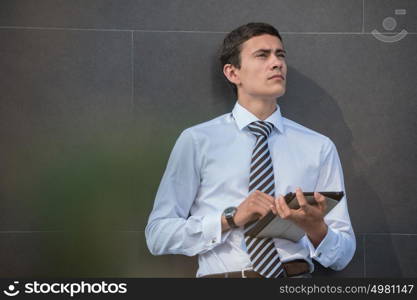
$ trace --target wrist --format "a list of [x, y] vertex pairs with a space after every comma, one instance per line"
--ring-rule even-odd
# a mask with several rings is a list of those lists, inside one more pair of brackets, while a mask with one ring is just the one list
[[225, 209], [223, 213], [223, 216], [227, 223], [230, 228], [236, 228], [240, 227], [235, 223], [235, 216], [237, 212], [237, 208], [235, 207], [229, 207]]
[[237, 210], [236, 215], [235, 213], [234, 220], [235, 224], [239, 227], [242, 227], [250, 221], [247, 217], [243, 212], [243, 210], [238, 207]]
[[328, 227], [326, 223], [324, 221], [318, 225], [314, 230], [307, 233], [307, 235], [314, 246], [315, 247], [317, 247], [325, 237], [326, 236], [328, 231]]
[[235, 221], [236, 226], [241, 227], [243, 227], [247, 222], [239, 216], [237, 216], [237, 213], [234, 218], [234, 223]]

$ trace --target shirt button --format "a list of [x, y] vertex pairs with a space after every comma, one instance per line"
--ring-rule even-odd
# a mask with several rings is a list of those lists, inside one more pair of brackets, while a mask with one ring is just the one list
[[212, 244], [216, 243], [216, 238], [213, 238], [211, 241]]
[[320, 258], [322, 254], [323, 253], [318, 253], [317, 257]]

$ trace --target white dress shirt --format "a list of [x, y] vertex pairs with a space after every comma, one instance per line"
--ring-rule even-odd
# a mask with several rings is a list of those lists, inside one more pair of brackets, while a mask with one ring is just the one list
[[[221, 216], [225, 208], [239, 205], [248, 195], [250, 164], [256, 137], [248, 130], [247, 125], [259, 119], [237, 102], [232, 112], [184, 130], [176, 142], [161, 181], [145, 232], [148, 248], [153, 255], [176, 254], [191, 256], [198, 255], [199, 268], [197, 272], [197, 277], [209, 274], [238, 271], [250, 267], [251, 263], [245, 247], [244, 237], [242, 228], [229, 230], [222, 233], [221, 224]], [[281, 116], [280, 109], [277, 104], [277, 110], [264, 121], [273, 123], [275, 127], [268, 140], [270, 152], [273, 163], [275, 183], [275, 195], [284, 195], [300, 187], [304, 192], [321, 191], [345, 191], [342, 169], [336, 148], [331, 139]], [[352, 258], [356, 248], [356, 242], [348, 212], [346, 195], [323, 219], [328, 226], [327, 234], [318, 247], [314, 247], [306, 235], [297, 242], [281, 239], [273, 239], [282, 262], [286, 262], [298, 259], [305, 259], [310, 264], [310, 273], [314, 270], [313, 258], [322, 265], [337, 270], [343, 269]]]

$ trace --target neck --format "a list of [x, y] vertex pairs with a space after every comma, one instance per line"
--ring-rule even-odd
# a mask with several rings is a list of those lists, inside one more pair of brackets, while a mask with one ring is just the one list
[[276, 100], [275, 98], [271, 99], [247, 99], [244, 97], [240, 97], [239, 96], [238, 103], [250, 112], [255, 115], [258, 119], [263, 120], [267, 119], [276, 109]]

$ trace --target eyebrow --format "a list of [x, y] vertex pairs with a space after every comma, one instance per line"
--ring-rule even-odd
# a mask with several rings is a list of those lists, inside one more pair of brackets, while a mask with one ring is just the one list
[[[272, 51], [272, 49], [259, 49], [255, 51], [251, 54], [255, 54], [259, 52], [267, 53], [271, 53]], [[274, 52], [282, 53], [286, 54], [286, 51], [283, 49], [278, 49]]]

